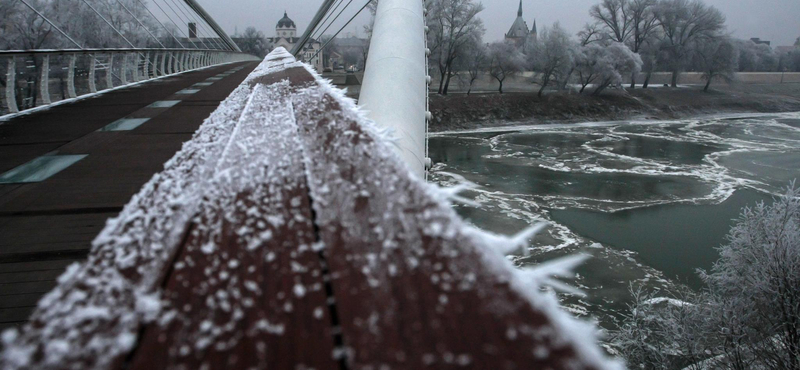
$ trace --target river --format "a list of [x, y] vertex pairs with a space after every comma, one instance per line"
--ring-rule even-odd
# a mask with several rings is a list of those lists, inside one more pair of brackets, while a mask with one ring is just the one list
[[513, 234], [534, 223], [547, 220], [551, 225], [533, 241], [530, 257], [511, 256], [520, 268], [569, 254], [588, 253], [594, 257], [578, 269], [578, 277], [570, 283], [586, 292], [586, 297], [561, 295], [564, 307], [577, 315], [598, 320], [603, 327], [610, 328], [630, 301], [629, 287], [633, 285], [668, 292], [679, 283], [697, 290], [703, 286], [696, 269], [710, 269], [718, 256], [717, 247], [725, 243], [727, 233], [745, 206], [752, 206], [761, 201], [769, 202], [796, 178], [800, 178], [800, 113], [729, 115], [677, 121], [605, 122], [506, 127], [434, 134], [429, 140], [430, 156], [435, 164], [430, 179], [442, 187], [470, 181], [477, 187], [463, 194], [481, 206], [455, 205], [458, 212], [476, 226], [496, 233]]

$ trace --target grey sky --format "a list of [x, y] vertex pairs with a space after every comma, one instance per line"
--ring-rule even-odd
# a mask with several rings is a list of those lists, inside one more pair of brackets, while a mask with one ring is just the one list
[[[707, 3], [717, 7], [727, 16], [729, 29], [735, 37], [742, 38], [758, 37], [773, 41], [773, 46], [792, 45], [800, 35], [800, 0], [706, 0]], [[323, 0], [198, 0], [211, 13], [225, 29], [233, 33], [236, 26], [241, 31], [248, 26], [255, 26], [270, 37], [274, 32], [274, 26], [286, 10], [302, 31], [304, 29]], [[588, 13], [589, 7], [600, 0], [523, 0], [524, 18], [531, 27], [535, 18], [539, 27], [548, 26], [557, 21], [571, 33], [577, 32], [589, 20]], [[480, 15], [487, 27], [486, 42], [502, 39], [515, 18], [519, 0], [482, 0], [486, 9]], [[341, 26], [365, 0], [354, 0], [350, 8], [337, 24]], [[361, 26], [366, 22], [367, 16], [362, 16], [343, 32], [356, 32], [363, 33]], [[331, 27], [332, 32], [340, 27]]]

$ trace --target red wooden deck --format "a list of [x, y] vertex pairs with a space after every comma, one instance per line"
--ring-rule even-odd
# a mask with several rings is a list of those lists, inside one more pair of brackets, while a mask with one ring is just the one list
[[228, 97], [175, 156], [131, 201], [97, 238], [85, 264], [71, 267], [44, 299], [20, 334], [5, 334], [6, 347], [0, 359], [0, 368], [175, 369], [409, 369], [432, 368], [517, 369], [605, 369], [619, 366], [604, 359], [590, 326], [578, 323], [559, 311], [555, 299], [524, 280], [499, 251], [518, 243], [512, 239], [486, 235], [462, 222], [450, 207], [443, 192], [412, 176], [394, 154], [382, 135], [362, 117], [351, 101], [280, 49], [272, 54]]

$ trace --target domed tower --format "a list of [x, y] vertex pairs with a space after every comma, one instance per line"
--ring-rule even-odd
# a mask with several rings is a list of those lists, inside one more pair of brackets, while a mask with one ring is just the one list
[[281, 38], [292, 38], [296, 37], [297, 29], [296, 25], [293, 20], [289, 18], [285, 11], [283, 18], [277, 23], [276, 30], [276, 37]]

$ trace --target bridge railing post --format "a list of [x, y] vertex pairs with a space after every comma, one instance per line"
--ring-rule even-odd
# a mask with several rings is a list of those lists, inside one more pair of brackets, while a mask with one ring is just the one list
[[7, 68], [5, 93], [6, 105], [10, 113], [15, 113], [19, 112], [16, 100], [16, 59], [13, 55], [9, 57]]
[[144, 56], [143, 74], [144, 81], [150, 79], [149, 71], [150, 59], [151, 52], [147, 52]]
[[42, 58], [42, 62], [39, 85], [39, 105], [46, 105], [51, 104], [51, 101], [49, 93], [49, 84], [50, 62], [49, 54], [45, 54]]
[[71, 54], [69, 61], [67, 81], [67, 93], [69, 98], [73, 99], [77, 97], [75, 86], [75, 72], [76, 66], [77, 54]]
[[158, 72], [158, 76], [160, 77], [166, 75], [165, 70], [165, 66], [166, 52], [164, 52], [160, 53], [161, 56], [159, 64], [160, 67]]
[[140, 72], [141, 68], [141, 59], [142, 53], [133, 53], [132, 55], [134, 62], [133, 67], [133, 81], [136, 82], [140, 82], [141, 80], [141, 76]]
[[107, 61], [105, 77], [106, 81], [106, 88], [108, 89], [112, 89], [113, 87], [113, 72], [114, 54], [109, 52]]
[[128, 83], [127, 79], [128, 61], [128, 54], [126, 53], [121, 53], [121, 62], [120, 75], [121, 85], [127, 85]]
[[97, 62], [95, 54], [89, 54], [90, 62], [89, 60], [89, 65], [88, 84], [90, 93], [97, 93], [96, 82], [96, 64]]

